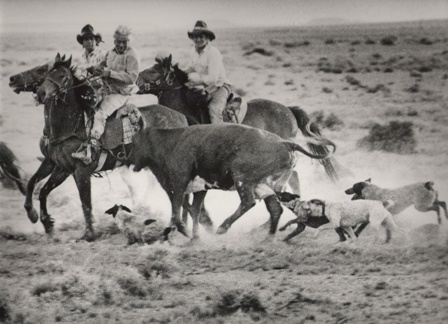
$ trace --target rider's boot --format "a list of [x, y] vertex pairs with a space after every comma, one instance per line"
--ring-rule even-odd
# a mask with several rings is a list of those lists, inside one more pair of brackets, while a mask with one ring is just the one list
[[100, 150], [100, 145], [97, 139], [91, 138], [88, 144], [84, 144], [82, 145], [83, 149], [82, 150], [75, 153], [72, 153], [72, 157], [78, 159], [82, 160], [83, 163], [87, 165], [91, 163], [93, 159], [92, 156], [92, 149], [94, 154], [97, 154]]

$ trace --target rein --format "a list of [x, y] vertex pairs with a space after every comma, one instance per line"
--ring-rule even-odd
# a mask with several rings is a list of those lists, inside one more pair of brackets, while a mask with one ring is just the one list
[[[141, 91], [149, 92], [153, 87], [154, 89], [154, 85], [159, 86], [161, 85], [163, 81], [165, 82], [167, 86], [165, 87], [156, 87], [155, 89], [160, 92], [167, 91], [172, 91], [181, 89], [183, 86], [181, 85], [180, 84], [172, 70], [169, 70], [167, 73], [163, 74], [161, 78], [153, 81], [146, 82], [140, 87], [139, 87]], [[176, 82], [180, 85], [174, 87], [171, 85], [173, 85], [173, 81], [178, 81]], [[173, 75], [173, 78], [170, 78], [170, 75]]]

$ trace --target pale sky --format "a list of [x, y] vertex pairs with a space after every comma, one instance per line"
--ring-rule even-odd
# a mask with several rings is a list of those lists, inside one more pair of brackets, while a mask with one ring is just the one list
[[448, 19], [448, 0], [244, 0], [110, 0], [0, 0], [0, 31], [27, 30], [77, 29], [89, 21], [97, 29], [109, 28], [118, 24], [127, 24], [137, 30], [175, 28], [190, 30], [197, 19], [205, 20], [210, 28], [255, 26], [283, 26], [304, 25], [316, 19], [341, 19], [351, 22], [363, 23], [439, 19]]

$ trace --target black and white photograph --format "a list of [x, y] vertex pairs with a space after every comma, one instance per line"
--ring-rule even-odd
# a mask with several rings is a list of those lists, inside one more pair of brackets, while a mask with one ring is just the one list
[[0, 0], [0, 323], [29, 324], [68, 323], [223, 323], [333, 323], [448, 323], [448, 311], [448, 0], [439, 0], [77, 0]]

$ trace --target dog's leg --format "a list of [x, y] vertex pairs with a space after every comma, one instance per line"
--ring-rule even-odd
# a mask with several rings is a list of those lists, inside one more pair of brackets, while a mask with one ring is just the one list
[[293, 230], [293, 231], [282, 241], [287, 242], [292, 238], [296, 236], [302, 232], [305, 228], [307, 226], [303, 223], [299, 222], [297, 224], [297, 228]]
[[366, 222], [361, 224], [356, 228], [355, 233], [355, 234], [358, 238], [360, 234], [365, 228], [365, 227], [370, 223]]
[[326, 224], [319, 226], [321, 227], [318, 227], [314, 236], [314, 238], [317, 238], [319, 236], [320, 232], [324, 230], [333, 229], [335, 228], [333, 224], [331, 222]]
[[340, 242], [343, 242], [347, 240], [345, 236], [345, 232], [343, 228], [341, 227], [339, 227], [335, 229], [336, 232], [339, 236]]
[[433, 203], [436, 205], [440, 206], [444, 211], [446, 219], [448, 220], [447, 206], [445, 201], [441, 201], [437, 200]]
[[352, 241], [354, 241], [358, 238], [357, 237], [354, 232], [352, 227], [350, 226], [345, 226], [347, 227], [343, 227], [343, 228], [348, 234]]
[[298, 219], [293, 219], [289, 221], [288, 221], [285, 225], [279, 228], [279, 231], [283, 231], [286, 230], [287, 227], [295, 223], [299, 224]]

